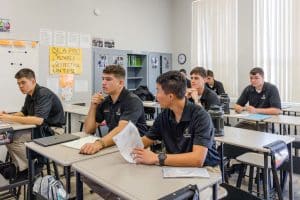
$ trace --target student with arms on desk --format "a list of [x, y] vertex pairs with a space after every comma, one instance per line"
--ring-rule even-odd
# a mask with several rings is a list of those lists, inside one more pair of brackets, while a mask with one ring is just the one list
[[142, 102], [139, 97], [134, 94], [130, 92], [124, 87], [125, 73], [125, 69], [118, 65], [111, 65], [106, 67], [103, 71], [102, 87], [104, 93], [108, 94], [108, 96], [104, 98], [101, 93], [97, 93], [92, 97], [91, 104], [89, 110], [88, 115], [85, 121], [85, 131], [90, 134], [95, 132], [96, 128], [101, 122], [105, 120], [109, 128], [109, 133], [101, 139], [98, 140], [93, 143], [87, 143], [81, 148], [80, 153], [87, 154], [93, 154], [97, 152], [106, 147], [114, 145], [112, 137], [119, 133], [128, 123], [130, 121], [136, 125], [142, 137], [147, 131], [147, 127], [145, 118], [144, 109]]
[[[206, 166], [217, 166], [219, 163], [219, 159], [214, 140], [214, 136], [213, 125], [210, 117], [206, 111], [201, 107], [192, 103], [185, 98], [186, 88], [186, 84], [184, 76], [177, 71], [170, 71], [163, 74], [157, 78], [157, 92], [156, 96], [160, 106], [164, 109], [155, 120], [152, 128], [142, 139], [145, 149], [138, 148], [134, 149], [133, 154], [136, 161], [138, 163], [153, 165], [155, 164], [173, 166], [199, 167]], [[166, 149], [166, 153], [155, 154], [155, 153], [147, 149], [155, 140], [161, 140], [164, 142]]]
[[[25, 68], [17, 72], [15, 76], [20, 89], [23, 94], [26, 94], [26, 97], [24, 105], [21, 111], [14, 114], [6, 114], [2, 112], [0, 115], [0, 120], [7, 121], [15, 122], [23, 124], [33, 124], [38, 126], [34, 130], [33, 136], [36, 138], [53, 135], [53, 132], [50, 127], [62, 127], [65, 123], [64, 113], [62, 105], [57, 95], [47, 88], [40, 86], [36, 83], [35, 74], [31, 69]], [[26, 174], [27, 165], [26, 150], [24, 143], [31, 140], [31, 131], [26, 130], [20, 131], [14, 135], [13, 139], [13, 143], [7, 145], [8, 150], [12, 158], [14, 165], [6, 172], [13, 176], [14, 172], [16, 172], [16, 169], [21, 172], [22, 171]]]
[[[247, 111], [250, 113], [254, 113], [272, 115], [277, 115], [281, 113], [281, 102], [278, 90], [275, 85], [264, 81], [264, 72], [262, 68], [255, 67], [250, 72], [250, 80], [251, 84], [245, 88], [235, 105], [235, 112], [240, 113], [243, 111]], [[248, 122], [243, 122], [237, 126], [242, 127], [247, 126], [246, 123]], [[248, 127], [251, 129], [256, 129], [256, 127]], [[245, 106], [248, 102], [249, 106]], [[260, 129], [265, 130], [264, 127]]]
[[206, 71], [203, 67], [194, 67], [190, 73], [191, 81], [191, 86], [190, 90], [188, 87], [186, 95], [189, 99], [191, 101], [198, 105], [203, 106], [205, 110], [209, 110], [209, 108], [213, 105], [220, 105], [220, 101], [217, 95], [213, 90], [209, 89], [206, 85], [207, 72]]

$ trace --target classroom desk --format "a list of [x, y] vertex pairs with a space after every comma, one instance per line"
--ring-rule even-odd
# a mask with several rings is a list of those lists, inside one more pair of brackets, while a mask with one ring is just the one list
[[[292, 168], [293, 164], [291, 151], [292, 149], [292, 143], [295, 139], [294, 137], [279, 135], [268, 133], [250, 130], [231, 127], [224, 127], [224, 136], [220, 137], [215, 137], [215, 141], [220, 142], [221, 152], [221, 159], [222, 179], [224, 182], [224, 173], [223, 152], [223, 144], [228, 144], [240, 147], [246, 148], [255, 152], [264, 154], [264, 183], [268, 183], [268, 157], [270, 153], [269, 149], [264, 148], [264, 146], [278, 140], [282, 140], [287, 144], [289, 151], [289, 160], [290, 164], [289, 175], [289, 200], [293, 200], [293, 189], [292, 180], [293, 170]], [[268, 184], [264, 184], [264, 198], [269, 200], [269, 191]]]
[[65, 104], [67, 105], [64, 105], [64, 110], [66, 118], [67, 124], [68, 129], [67, 130], [68, 133], [71, 133], [71, 116], [72, 114], [76, 114], [84, 116], [88, 116], [89, 106], [82, 106], [69, 104]]
[[277, 115], [275, 116], [270, 117], [272, 118], [266, 119], [265, 118], [264, 122], [273, 124], [272, 125], [272, 131], [274, 134], [274, 124], [279, 124], [280, 128], [280, 133], [282, 133], [281, 130], [281, 126], [283, 125], [287, 125], [288, 127], [288, 134], [290, 134], [290, 125], [295, 126], [295, 135], [297, 135], [297, 130], [296, 126], [300, 126], [300, 117], [285, 115]]
[[290, 115], [292, 114], [290, 113], [294, 113], [295, 116], [300, 113], [300, 106], [290, 106], [292, 107], [282, 108], [282, 110], [284, 113], [287, 112], [289, 116]]
[[260, 123], [264, 123], [264, 120], [258, 119], [249, 118], [248, 115], [251, 115], [251, 113], [245, 112], [240, 113], [236, 113], [234, 109], [230, 109], [230, 113], [228, 114], [224, 114], [225, 119], [226, 117], [226, 123], [224, 124], [229, 125], [229, 118], [234, 118], [238, 120], [240, 119], [243, 120], [247, 121], [251, 121], [255, 123], [256, 123], [256, 127], [258, 131], [259, 122]]
[[219, 173], [210, 173], [210, 178], [162, 178], [162, 167], [153, 165], [138, 165], [129, 163], [123, 159], [119, 152], [116, 152], [112, 154], [91, 159], [87, 161], [78, 162], [71, 166], [76, 170], [76, 195], [78, 200], [83, 200], [83, 190], [82, 186], [81, 175], [89, 179], [111, 191], [121, 197], [126, 199], [137, 200], [157, 199], [167, 195], [190, 184], [197, 184], [200, 191], [212, 186], [213, 188], [214, 198], [217, 199], [217, 186], [221, 181], [221, 177]]
[[1, 128], [0, 129], [9, 128], [11, 127], [14, 131], [24, 130], [29, 129], [33, 129], [37, 126], [36, 125], [28, 124], [23, 124], [11, 122], [2, 122], [9, 125], [7, 126], [1, 126]]
[[144, 107], [153, 108], [160, 108], [160, 104], [157, 102], [147, 101], [143, 101], [143, 105]]
[[[78, 149], [74, 149], [61, 145], [63, 144], [52, 145], [54, 146], [44, 147], [39, 145], [33, 142], [28, 142], [30, 143], [25, 143], [27, 150], [28, 159], [29, 179], [29, 190], [28, 195], [29, 199], [32, 199], [33, 173], [32, 153], [34, 152], [38, 153], [51, 160], [63, 166], [66, 170], [66, 190], [69, 194], [71, 192], [70, 183], [70, 177], [71, 165], [76, 162], [85, 160], [93, 158], [114, 152], [118, 151], [116, 147], [112, 147], [104, 149], [95, 154], [91, 155], [87, 155], [79, 154], [79, 150]], [[77, 132], [79, 133], [71, 133], [78, 136], [83, 137], [87, 136], [89, 135], [82, 132]]]

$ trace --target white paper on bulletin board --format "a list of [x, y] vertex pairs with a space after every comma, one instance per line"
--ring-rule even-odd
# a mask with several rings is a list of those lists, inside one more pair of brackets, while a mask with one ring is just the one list
[[74, 89], [75, 92], [88, 92], [88, 80], [75, 80], [75, 84]]
[[59, 91], [59, 83], [58, 78], [48, 78], [47, 81], [47, 88], [48, 88], [56, 94], [58, 95]]

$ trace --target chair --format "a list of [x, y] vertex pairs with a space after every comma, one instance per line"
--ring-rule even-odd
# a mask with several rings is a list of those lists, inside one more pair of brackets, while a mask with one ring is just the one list
[[[106, 122], [102, 122], [97, 128], [98, 129], [99, 137], [102, 137], [101, 128], [101, 126], [106, 126]], [[83, 131], [84, 121], [85, 120], [79, 120], [80, 126], [80, 132], [82, 132]]]
[[225, 183], [223, 183], [219, 185], [227, 190], [227, 196], [223, 198], [220, 199], [223, 200], [242, 200], [240, 199], [249, 200], [261, 200], [261, 199], [247, 192], [235, 187]]
[[[280, 177], [281, 184], [280, 185], [278, 174], [277, 176], [277, 171], [288, 159], [288, 152], [287, 145], [282, 141], [276, 141], [272, 143], [265, 146], [265, 148], [271, 149], [270, 150], [270, 155], [271, 159], [268, 159], [269, 163], [268, 164], [268, 174], [269, 178], [271, 170], [273, 175], [273, 180], [275, 188], [278, 194], [278, 199], [283, 199], [282, 192], [283, 179]], [[264, 166], [264, 157], [262, 154], [254, 153], [246, 153], [242, 155], [237, 157], [237, 160], [243, 163], [243, 167], [241, 168], [237, 182], [237, 187], [241, 187], [241, 180], [245, 175], [245, 169], [249, 164], [250, 168], [249, 179], [249, 183], [248, 188], [249, 192], [252, 192], [253, 172], [254, 167], [258, 168], [257, 169], [257, 174], [256, 174], [258, 186], [257, 187], [257, 194], [259, 197], [259, 186], [260, 170], [263, 170]], [[270, 178], [268, 183], [263, 183], [268, 185], [271, 186], [271, 178]], [[275, 156], [278, 154], [280, 157]]]

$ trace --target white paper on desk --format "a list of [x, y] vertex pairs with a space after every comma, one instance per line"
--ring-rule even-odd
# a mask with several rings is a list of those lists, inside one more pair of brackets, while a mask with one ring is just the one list
[[86, 136], [88, 137], [83, 137], [77, 140], [72, 141], [70, 142], [62, 143], [63, 146], [64, 144], [64, 146], [76, 149], [79, 149], [80, 150], [83, 145], [87, 143], [92, 143], [96, 141], [98, 138], [99, 140], [99, 137], [93, 136]]
[[163, 177], [166, 178], [175, 178], [180, 177], [178, 178], [196, 177], [209, 178], [209, 174], [205, 168], [181, 167], [165, 167], [162, 169], [163, 173]]
[[132, 153], [133, 149], [138, 147], [139, 148], [144, 148], [144, 146], [140, 136], [138, 130], [135, 125], [131, 122], [129, 122], [125, 128], [115, 136], [114, 135], [113, 140], [117, 146], [120, 152], [124, 159], [130, 163], [136, 163], [133, 158]]
[[5, 122], [0, 121], [0, 128], [6, 128], [10, 127], [10, 124], [9, 124]]

